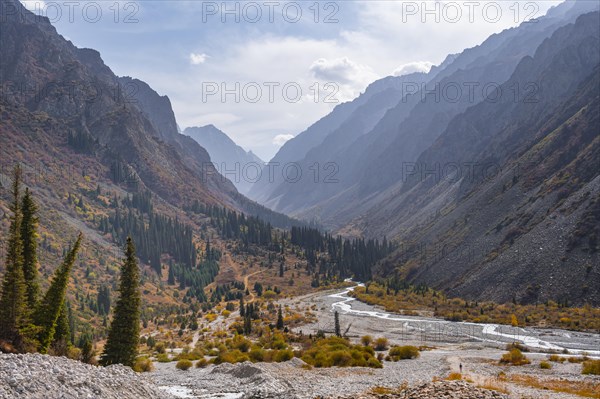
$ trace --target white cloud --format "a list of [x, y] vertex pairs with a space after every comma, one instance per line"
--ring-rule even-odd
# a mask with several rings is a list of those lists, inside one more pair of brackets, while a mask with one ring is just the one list
[[378, 75], [373, 71], [371, 67], [354, 62], [347, 57], [341, 57], [343, 58], [329, 59], [321, 58], [313, 62], [309, 69], [317, 79], [342, 83], [369, 83], [378, 78]]
[[290, 134], [281, 134], [277, 135], [273, 138], [272, 143], [277, 146], [281, 146], [291, 139], [294, 138], [294, 135]]
[[[326, 82], [332, 82], [337, 84], [337, 91], [335, 97], [341, 101], [347, 101], [353, 99], [371, 83], [380, 77], [376, 74], [371, 67], [357, 63], [345, 56], [340, 58], [330, 59], [320, 58], [313, 62], [309, 69], [314, 76], [316, 78]], [[327, 92], [321, 93], [326, 96]]]
[[190, 53], [189, 57], [191, 65], [199, 65], [205, 63], [205, 62], [209, 56], [207, 54], [203, 53], [200, 54], [196, 53]]
[[431, 69], [434, 64], [428, 61], [422, 61], [418, 62], [412, 62], [404, 64], [397, 68], [393, 73], [394, 76], [401, 76], [417, 72], [428, 73]]

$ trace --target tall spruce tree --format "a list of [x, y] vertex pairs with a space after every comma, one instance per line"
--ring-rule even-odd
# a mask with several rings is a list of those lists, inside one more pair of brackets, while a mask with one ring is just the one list
[[240, 296], [239, 307], [239, 313], [241, 317], [244, 317], [245, 315], [245, 308], [243, 296], [241, 298]]
[[38, 335], [39, 347], [40, 353], [46, 353], [50, 345], [54, 340], [58, 320], [63, 309], [69, 278], [79, 250], [83, 237], [82, 233], [79, 233], [77, 240], [67, 253], [62, 263], [56, 270], [50, 286], [37, 308], [34, 317], [35, 324], [40, 327], [40, 331]]
[[52, 344], [53, 351], [56, 355], [61, 356], [66, 356], [71, 345], [71, 335], [68, 311], [67, 305], [67, 301], [65, 300], [61, 309], [59, 316], [57, 320], [55, 331]]
[[126, 247], [126, 258], [122, 267], [119, 291], [120, 295], [115, 307], [114, 317], [110, 326], [107, 342], [101, 357], [100, 363], [105, 366], [118, 363], [132, 367], [136, 359], [140, 332], [141, 296], [139, 288], [140, 280], [140, 274], [136, 256], [134, 244], [132, 239], [128, 236]]
[[21, 236], [23, 248], [23, 271], [26, 288], [27, 305], [32, 312], [37, 305], [39, 290], [39, 286], [37, 280], [38, 275], [37, 262], [37, 234], [38, 218], [36, 215], [37, 211], [37, 207], [28, 188], [26, 188], [22, 203], [22, 213]]
[[276, 328], [279, 330], [283, 330], [284, 328], [284, 321], [283, 319], [282, 308], [280, 304], [278, 310], [278, 315], [277, 319]]
[[25, 339], [24, 331], [27, 325], [26, 288], [23, 273], [23, 249], [21, 237], [22, 214], [20, 200], [19, 202], [22, 174], [21, 168], [18, 164], [14, 169], [14, 173], [12, 189], [13, 202], [11, 206], [12, 215], [9, 231], [8, 245], [5, 266], [5, 272], [2, 284], [2, 293], [0, 299], [0, 340], [4, 340], [15, 346], [16, 350], [23, 350]]
[[80, 358], [83, 363], [87, 363], [90, 364], [94, 363], [95, 353], [92, 342], [91, 341], [87, 336], [83, 342], [83, 344], [81, 350], [82, 350], [81, 354], [81, 358]]

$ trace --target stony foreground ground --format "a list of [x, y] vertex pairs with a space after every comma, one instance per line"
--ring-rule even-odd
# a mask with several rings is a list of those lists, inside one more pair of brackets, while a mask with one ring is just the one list
[[[124, 366], [96, 367], [63, 358], [33, 354], [23, 355], [0, 354], [0, 399], [169, 399], [178, 398], [201, 399], [506, 399], [574, 399], [578, 396], [523, 387], [508, 386], [509, 394], [480, 388], [487, 385], [482, 375], [498, 374], [498, 366], [480, 360], [464, 352], [460, 359], [473, 383], [462, 381], [432, 381], [432, 373], [442, 377], [454, 368], [453, 363], [442, 357], [443, 353], [433, 351], [424, 353], [419, 359], [395, 363], [386, 362], [383, 369], [344, 368], [310, 369], [299, 359], [277, 364], [259, 364], [243, 363], [234, 365], [226, 364], [199, 369], [195, 368], [185, 371], [177, 370], [174, 363], [156, 364], [158, 370], [147, 374], [139, 374]], [[564, 369], [552, 375], [572, 380], [577, 378], [568, 371], [576, 365], [564, 364]], [[536, 366], [526, 366], [517, 372], [525, 374], [537, 374]], [[511, 375], [510, 369], [502, 369]], [[483, 374], [475, 374], [476, 369]]]
[[6, 354], [0, 354], [0, 399], [143, 399], [173, 399], [170, 395], [166, 393], [148, 380], [146, 376], [133, 372], [130, 368], [117, 365], [104, 368], [92, 366], [61, 357], [54, 357], [35, 354], [18, 355]]
[[510, 397], [499, 392], [476, 388], [472, 385], [463, 381], [438, 381], [409, 388], [398, 393], [384, 394], [363, 394], [348, 396], [339, 399], [428, 399], [432, 398], [457, 399], [507, 399]]
[[[147, 375], [135, 373], [130, 369], [122, 366], [98, 367], [88, 365], [61, 357], [54, 357], [35, 354], [18, 355], [0, 354], [0, 399], [7, 399], [88, 399], [172, 399], [171, 395], [150, 381]], [[253, 365], [248, 363], [237, 365], [224, 365], [196, 372], [176, 372], [178, 377], [186, 376], [190, 381], [197, 380], [196, 386], [220, 386], [223, 391], [235, 381], [242, 381], [248, 391], [242, 398], [249, 399], [267, 399], [271, 398], [286, 399], [314, 396], [310, 393], [309, 382], [305, 381], [306, 392], [298, 392], [298, 382], [291, 384], [284, 379], [294, 379], [288, 371], [302, 365], [297, 359], [280, 368], [288, 372], [277, 373], [276, 365]], [[460, 381], [423, 384], [408, 389], [399, 394], [380, 395], [354, 394], [343, 399], [399, 398], [430, 399], [446, 398], [469, 399], [501, 399], [507, 397], [491, 391], [482, 390]], [[336, 374], [345, 374], [349, 369], [325, 369], [319, 379], [331, 381], [330, 392], [335, 392]], [[219, 397], [217, 393], [208, 393], [203, 389], [199, 389], [193, 397]], [[374, 377], [364, 370], [355, 370], [356, 374]]]

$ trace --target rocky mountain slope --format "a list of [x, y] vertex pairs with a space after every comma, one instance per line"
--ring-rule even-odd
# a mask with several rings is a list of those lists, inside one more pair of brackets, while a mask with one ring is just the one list
[[[75, 328], [79, 334], [85, 329], [99, 341], [106, 324], [95, 300], [100, 287], [110, 287], [115, 291], [115, 277], [122, 254], [123, 235], [135, 235], [142, 267], [144, 304], [159, 312], [166, 306], [180, 305], [178, 287], [167, 283], [166, 267], [184, 244], [174, 242], [184, 237], [191, 256], [186, 256], [191, 266], [209, 236], [214, 247], [222, 246], [225, 240], [210, 225], [210, 218], [201, 211], [210, 207], [225, 208], [260, 216], [272, 225], [285, 227], [297, 223], [286, 216], [273, 212], [241, 195], [230, 181], [216, 171], [206, 150], [191, 138], [179, 133], [169, 99], [160, 95], [141, 80], [116, 77], [95, 50], [78, 48], [58, 34], [47, 18], [33, 15], [16, 0], [2, 0], [0, 48], [0, 235], [5, 238], [8, 228], [11, 175], [14, 164], [21, 163], [25, 184], [31, 191], [39, 209], [39, 251], [41, 284], [46, 285], [64, 250], [81, 230], [86, 237], [74, 273], [68, 299], [74, 309], [74, 320], [82, 322]], [[169, 230], [169, 241], [158, 245], [158, 235], [148, 236], [148, 230]], [[0, 272], [3, 268], [5, 242], [0, 242]], [[154, 273], [149, 266], [151, 257], [155, 266]]]
[[[47, 19], [35, 16], [24, 9], [19, 1], [5, 0], [5, 8], [11, 3], [18, 12], [9, 14], [2, 21], [2, 60], [0, 64], [3, 93], [8, 109], [19, 108], [35, 114], [41, 115], [56, 126], [53, 137], [57, 144], [71, 136], [82, 144], [80, 149], [104, 163], [119, 162], [124, 168], [127, 164], [142, 183], [165, 199], [179, 205], [200, 198], [210, 203], [228, 202], [233, 205], [235, 201], [231, 199], [236, 190], [232, 185], [217, 178], [217, 173], [202, 165], [210, 160], [207, 153], [198, 145], [192, 158], [178, 151], [175, 146], [164, 145], [161, 141], [165, 136], [169, 139], [170, 132], [156, 130], [155, 125], [147, 118], [127, 92], [122, 91], [118, 79], [104, 63], [96, 51], [88, 49], [79, 49], [59, 35]], [[188, 190], [182, 190], [182, 181], [188, 182]], [[25, 134], [16, 127], [14, 134]], [[203, 174], [207, 177], [203, 183], [200, 178]]]
[[[290, 152], [287, 147], [296, 149], [297, 160], [303, 168], [303, 178], [298, 182], [277, 181], [269, 187], [257, 183], [250, 193], [252, 197], [276, 210], [309, 220], [316, 219], [325, 226], [334, 229], [344, 226], [353, 218], [361, 215], [379, 202], [389, 188], [402, 182], [402, 171], [406, 164], [411, 163], [443, 132], [452, 118], [481, 101], [486, 95], [484, 88], [494, 87], [505, 82], [523, 57], [534, 53], [537, 47], [559, 27], [574, 21], [577, 16], [598, 6], [589, 2], [569, 1], [550, 10], [547, 15], [533, 22], [493, 35], [480, 45], [456, 55], [452, 55], [441, 65], [426, 75], [395, 78], [402, 89], [384, 105], [378, 103], [381, 95], [358, 97], [365, 105], [356, 107], [333, 128], [319, 132], [327, 138], [311, 141], [313, 147], [308, 150], [295, 144], [307, 141], [320, 121], [284, 146], [273, 161], [293, 161], [283, 156]], [[316, 179], [308, 168], [316, 162], [320, 165], [320, 178]], [[371, 86], [381, 89], [393, 78], [387, 78]], [[337, 109], [321, 121], [341, 115]]]
[[[190, 138], [179, 133], [169, 99], [159, 95], [144, 82], [129, 77], [119, 78], [104, 64], [97, 50], [77, 48], [58, 34], [47, 18], [37, 16], [26, 10], [17, 0], [3, 0], [3, 7], [10, 11], [2, 21], [2, 59], [0, 63], [2, 98], [8, 109], [30, 112], [48, 120], [46, 124], [53, 124], [53, 129], [45, 129], [45, 133], [51, 133], [54, 146], [60, 146], [71, 136], [71, 143], [77, 143], [76, 152], [87, 155], [110, 168], [122, 169], [122, 173], [151, 190], [169, 203], [181, 207], [197, 200], [209, 204], [220, 204], [253, 214], [258, 211], [267, 215], [268, 210], [260, 207], [240, 195], [232, 184], [215, 170], [205, 149]], [[11, 133], [27, 135], [18, 125]], [[3, 159], [15, 158], [18, 154], [13, 153]], [[8, 134], [3, 134], [3, 139], [14, 139]]]
[[[595, 96], [599, 87], [594, 74], [598, 56], [598, 25], [597, 2], [567, 1], [550, 10], [546, 16], [491, 36], [481, 45], [449, 57], [445, 63], [425, 76], [426, 88], [405, 96], [380, 115], [371, 130], [358, 134], [343, 122], [309, 151], [302, 166], [333, 161], [334, 181], [314, 181], [311, 173], [300, 182], [276, 184], [257, 198], [273, 207], [308, 220], [315, 220], [348, 236], [391, 237], [401, 243], [397, 253], [380, 266], [378, 275], [384, 277], [396, 275], [470, 298], [530, 302], [548, 300], [599, 303], [597, 245], [597, 190], [598, 166], [596, 154], [598, 125]], [[359, 127], [363, 109], [373, 117], [378, 97], [373, 96], [344, 119]], [[452, 97], [451, 87], [459, 87], [458, 97]]]
[[[365, 92], [352, 102], [338, 106], [328, 115], [295, 138], [286, 143], [271, 162], [278, 163], [282, 166], [293, 162], [303, 171], [299, 181], [285, 179], [282, 174], [275, 174], [274, 181], [263, 180], [255, 183], [249, 195], [273, 209], [292, 214], [302, 214], [302, 210], [309, 208], [315, 204], [338, 193], [341, 187], [348, 186], [356, 171], [356, 164], [348, 161], [356, 158], [348, 153], [353, 153], [352, 144], [372, 129], [383, 116], [403, 98], [408, 90], [425, 82], [434, 72], [427, 73], [415, 73], [398, 77], [389, 77], [375, 82], [367, 88]], [[305, 141], [316, 135], [312, 148], [304, 150]], [[293, 153], [293, 157], [284, 157], [289, 152]], [[349, 114], [344, 114], [351, 109]]]
[[264, 162], [251, 151], [246, 151], [238, 145], [223, 132], [213, 125], [209, 125], [201, 127], [188, 127], [182, 133], [192, 138], [208, 151], [212, 161], [215, 165], [216, 169], [226, 176], [236, 187], [240, 193], [247, 194], [259, 172], [261, 171]]
[[600, 303], [600, 271], [597, 267], [598, 245], [597, 213], [600, 178], [598, 165], [599, 145], [598, 127], [600, 48], [599, 13], [581, 15], [577, 21], [558, 30], [540, 45], [534, 56], [522, 60], [509, 80], [500, 87], [506, 92], [512, 87], [535, 84], [535, 92], [524, 93], [519, 100], [507, 95], [497, 101], [484, 101], [454, 118], [433, 145], [420, 155], [404, 184], [396, 186], [394, 192], [360, 219], [361, 229], [369, 235], [388, 234], [400, 238], [403, 247], [381, 267], [380, 274], [398, 273], [405, 278], [445, 289], [455, 294], [473, 298], [489, 298], [499, 301], [534, 302], [548, 300]]

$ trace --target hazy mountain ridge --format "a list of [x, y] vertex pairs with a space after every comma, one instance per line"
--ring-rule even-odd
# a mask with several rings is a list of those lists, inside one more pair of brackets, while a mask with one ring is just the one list
[[[347, 187], [353, 184], [356, 173], [356, 163], [351, 162], [357, 158], [348, 155], [353, 143], [372, 130], [382, 117], [406, 95], [408, 85], [419, 85], [425, 82], [430, 74], [420, 73], [415, 73], [398, 77], [389, 77], [372, 84], [380, 91], [369, 95], [362, 99], [363, 103], [354, 110], [339, 127], [329, 133], [318, 146], [314, 147], [307, 152], [304, 157], [296, 161], [302, 171], [302, 178], [298, 181], [290, 182], [277, 180], [269, 186], [272, 201], [265, 202], [272, 208], [293, 214], [301, 214], [304, 209], [329, 198], [339, 192], [340, 187]], [[318, 173], [314, 170], [316, 165]]]
[[183, 134], [192, 138], [208, 151], [212, 161], [216, 166], [217, 170], [226, 175], [230, 180], [242, 194], [246, 194], [252, 186], [252, 179], [246, 179], [243, 173], [245, 167], [252, 168], [248, 173], [249, 177], [254, 177], [254, 172], [262, 168], [264, 162], [251, 151], [246, 151], [223, 132], [213, 125], [198, 127], [189, 127], [184, 130]]
[[[406, 93], [407, 86], [396, 104], [381, 115], [371, 111], [378, 121], [370, 131], [357, 135], [353, 133], [353, 126], [360, 126], [360, 117], [357, 109], [345, 119], [350, 122], [337, 129], [339, 148], [325, 146], [322, 151], [317, 145], [309, 152], [306, 160], [299, 163], [303, 166], [303, 179], [299, 182], [289, 182], [275, 181], [269, 188], [257, 183], [251, 191], [252, 197], [273, 208], [309, 220], [317, 220], [325, 226], [333, 229], [342, 227], [352, 219], [361, 215], [388, 195], [387, 191], [399, 183], [403, 165], [414, 161], [443, 131], [452, 118], [483, 99], [485, 94], [481, 88], [489, 84], [499, 85], [507, 79], [524, 56], [533, 54], [538, 45], [559, 27], [572, 21], [581, 13], [598, 5], [580, 2], [567, 2], [551, 10], [545, 17], [493, 35], [482, 44], [457, 55], [449, 56], [441, 66], [435, 67], [425, 78], [427, 90], [437, 90], [439, 94]], [[332, 161], [336, 170], [334, 182], [314, 179], [313, 173], [306, 169], [316, 162], [322, 166]], [[464, 90], [458, 101], [450, 101], [439, 93], [443, 88], [458, 85]], [[470, 93], [465, 85], [477, 83], [479, 89]], [[377, 98], [373, 96], [363, 100], [375, 106]], [[407, 81], [420, 87], [421, 80], [413, 79]], [[371, 86], [380, 88], [387, 78]], [[327, 176], [331, 170], [321, 170], [321, 174]], [[297, 140], [303, 139], [304, 133], [297, 136]], [[330, 132], [332, 139], [337, 135]]]
[[[597, 281], [598, 273], [591, 265], [597, 263], [597, 231], [592, 228], [597, 201], [598, 165], [592, 158], [597, 152], [597, 119], [591, 110], [598, 109], [592, 88], [598, 87], [593, 71], [599, 61], [598, 12], [598, 3], [567, 1], [550, 10], [546, 16], [492, 36], [480, 45], [449, 58], [445, 65], [434, 69], [427, 80], [427, 88], [476, 82], [480, 88], [490, 84], [499, 87], [502, 95], [492, 102], [482, 90], [453, 101], [430, 94], [409, 94], [385, 112], [376, 115], [377, 96], [371, 96], [349, 116], [334, 130], [299, 163], [305, 167], [331, 160], [336, 163], [339, 180], [332, 184], [311, 181], [296, 183], [280, 183], [266, 191], [260, 199], [274, 208], [310, 220], [316, 220], [348, 236], [391, 237], [400, 240], [401, 249], [380, 266], [379, 275], [386, 277], [396, 273], [412, 281], [429, 284], [461, 296], [482, 299], [530, 301], [556, 299], [598, 303], [600, 294], [588, 281]], [[350, 126], [360, 126], [362, 108], [379, 120], [368, 133], [356, 135]], [[461, 178], [455, 181], [444, 176], [433, 178], [437, 170], [460, 164]], [[490, 165], [499, 171], [497, 179], [486, 180]], [[471, 165], [473, 175], [466, 179], [466, 165]], [[325, 144], [337, 143], [339, 152]], [[533, 148], [545, 148], [545, 156]], [[565, 185], [572, 177], [577, 184]], [[540, 255], [532, 248], [543, 248]]]
[[[353, 138], [359, 137], [367, 132], [387, 109], [397, 103], [402, 97], [405, 90], [403, 86], [404, 82], [422, 81], [424, 73], [415, 73], [399, 77], [386, 77], [370, 84], [364, 92], [352, 101], [340, 104], [330, 113], [284, 144], [270, 162], [281, 166], [294, 162], [298, 162], [302, 168], [305, 179], [311, 170], [304, 168], [309, 159], [326, 153], [328, 158], [320, 163], [335, 162], [334, 154], [341, 151], [335, 146], [350, 144]], [[250, 197], [275, 209], [285, 209], [273, 201], [281, 196], [290, 186], [278, 172], [273, 183], [264, 178], [254, 184], [249, 193]], [[368, 115], [366, 120], [360, 120], [360, 113]], [[351, 138], [345, 136], [347, 128], [351, 130]], [[378, 103], [374, 110], [373, 103]]]
[[[526, 302], [553, 298], [599, 303], [600, 292], [592, 287], [600, 286], [600, 272], [597, 268], [597, 231], [592, 227], [599, 194], [598, 154], [600, 141], [598, 134], [598, 102], [600, 35], [597, 12], [581, 16], [576, 23], [560, 29], [540, 46], [533, 57], [525, 57], [503, 88], [532, 81], [539, 84], [536, 101], [516, 102], [506, 98], [498, 103], [483, 102], [456, 117], [431, 147], [420, 156], [416, 164], [423, 168], [414, 175], [410, 175], [403, 187], [361, 218], [362, 230], [371, 235], [387, 234], [398, 237], [404, 244], [401, 250], [382, 265], [381, 274], [399, 273], [410, 280], [422, 282], [468, 297], [507, 301], [513, 298]], [[468, 175], [465, 168], [457, 179], [450, 176], [424, 176], [421, 171], [450, 163], [456, 165], [475, 164]], [[490, 165], [499, 173], [491, 177], [486, 174]], [[588, 243], [579, 237], [589, 237]]]

